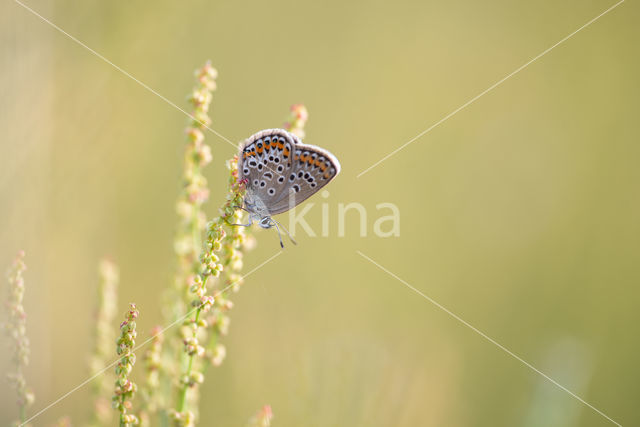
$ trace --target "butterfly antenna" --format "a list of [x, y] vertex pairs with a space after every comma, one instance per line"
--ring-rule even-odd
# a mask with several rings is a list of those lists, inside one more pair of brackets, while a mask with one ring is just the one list
[[273, 220], [276, 225], [278, 225], [284, 229], [291, 242], [295, 245], [297, 245], [297, 243], [292, 237], [288, 230], [282, 224], [275, 220]]
[[278, 226], [278, 224], [274, 219], [273, 221], [274, 225], [275, 225], [277, 230], [280, 243], [282, 249], [284, 249], [284, 247], [282, 239], [280, 230]]

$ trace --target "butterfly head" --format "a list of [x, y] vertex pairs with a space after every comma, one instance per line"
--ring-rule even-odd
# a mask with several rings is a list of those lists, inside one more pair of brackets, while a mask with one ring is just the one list
[[273, 219], [269, 216], [263, 216], [258, 222], [259, 226], [266, 229], [273, 227], [274, 223]]

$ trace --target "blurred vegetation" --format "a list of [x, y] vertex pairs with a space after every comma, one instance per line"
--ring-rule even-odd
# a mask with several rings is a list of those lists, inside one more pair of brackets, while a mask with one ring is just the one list
[[[210, 57], [219, 74], [211, 127], [235, 142], [262, 128], [282, 126], [283, 110], [302, 101], [310, 112], [305, 141], [327, 148], [339, 157], [343, 172], [329, 187], [329, 199], [315, 198], [307, 221], [319, 231], [322, 203], [329, 204], [330, 237], [295, 236], [299, 243], [249, 277], [235, 302], [225, 364], [209, 372], [201, 391], [204, 401], [201, 417], [221, 425], [245, 425], [249, 414], [269, 402], [277, 426], [553, 425], [606, 426], [609, 422], [356, 254], [360, 250], [622, 424], [640, 424], [636, 403], [640, 392], [640, 369], [637, 365], [639, 312], [640, 184], [638, 129], [640, 59], [637, 54], [639, 5], [628, 1], [361, 178], [357, 174], [613, 4], [604, 2], [415, 2], [188, 2], [61, 1], [45, 0], [26, 4], [184, 109], [194, 69]], [[176, 220], [174, 204], [180, 188], [185, 116], [12, 1], [0, 5], [0, 220], [0, 265], [9, 265], [19, 248], [28, 252], [25, 301], [32, 357], [26, 375], [37, 399], [31, 410], [38, 410], [86, 379], [94, 326], [93, 307], [98, 291], [97, 262], [107, 254], [120, 265], [119, 314], [134, 300], [142, 314], [136, 328], [144, 338], [161, 319], [161, 291], [175, 271], [172, 243]], [[236, 149], [209, 132], [214, 160], [206, 173], [212, 192], [204, 211], [212, 217], [226, 194], [228, 172], [224, 163]], [[65, 415], [81, 424], [93, 410], [86, 392], [77, 392], [43, 414], [34, 425], [50, 425]], [[371, 232], [380, 202], [393, 202], [401, 209], [401, 237], [378, 239]], [[368, 209], [368, 237], [359, 237], [358, 215], [348, 216], [346, 237], [337, 238], [337, 204], [358, 201]], [[249, 271], [280, 250], [274, 234], [256, 231], [259, 246], [244, 259]], [[5, 387], [0, 400], [0, 425], [14, 419], [15, 403]], [[0, 371], [6, 373], [10, 356], [0, 351]]]

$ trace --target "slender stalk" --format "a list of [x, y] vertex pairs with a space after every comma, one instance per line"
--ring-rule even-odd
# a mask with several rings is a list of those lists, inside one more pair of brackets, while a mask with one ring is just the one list
[[[208, 61], [204, 66], [196, 71], [196, 85], [189, 97], [189, 101], [193, 107], [193, 116], [196, 120], [191, 120], [186, 130], [187, 140], [185, 148], [183, 164], [183, 187], [177, 201], [176, 208], [179, 220], [174, 245], [177, 261], [177, 269], [173, 287], [167, 291], [165, 306], [171, 309], [165, 312], [166, 321], [171, 322], [182, 317], [189, 311], [192, 297], [190, 289], [199, 271], [200, 265], [199, 254], [202, 247], [202, 235], [205, 231], [206, 219], [202, 206], [208, 200], [209, 192], [206, 179], [202, 171], [212, 160], [210, 147], [204, 143], [204, 130], [211, 122], [208, 112], [212, 101], [212, 94], [216, 87], [217, 72]], [[160, 376], [160, 405], [156, 408], [160, 421], [166, 424], [170, 421], [167, 412], [172, 406], [172, 400], [174, 377], [184, 372], [188, 364], [187, 354], [182, 350], [183, 341], [191, 335], [185, 327], [179, 329], [175, 335], [169, 337], [163, 349], [162, 360], [163, 367]]]
[[121, 357], [116, 366], [116, 370], [117, 379], [115, 383], [115, 390], [112, 399], [112, 406], [119, 411], [119, 423], [120, 427], [128, 427], [139, 424], [139, 420], [137, 416], [128, 413], [132, 406], [131, 401], [137, 390], [137, 385], [128, 378], [132, 370], [136, 360], [136, 356], [133, 352], [137, 335], [136, 328], [136, 319], [139, 313], [136, 308], [136, 304], [131, 303], [124, 321], [120, 326], [121, 333], [116, 343], [116, 352]]
[[[121, 416], [119, 419], [119, 427], [126, 427], [127, 425], [127, 423], [125, 423], [124, 416]], [[120, 399], [121, 406], [124, 407], [125, 403], [125, 398], [123, 394]]]
[[25, 288], [23, 273], [27, 269], [24, 260], [24, 251], [20, 251], [13, 264], [8, 274], [9, 288], [9, 292], [7, 300], [8, 318], [5, 327], [10, 340], [12, 359], [15, 371], [11, 372], [7, 375], [10, 385], [16, 390], [20, 424], [24, 424], [26, 420], [26, 408], [32, 404], [34, 400], [34, 395], [27, 386], [24, 372], [28, 364], [30, 351], [29, 342], [26, 332], [26, 314], [23, 303]]
[[173, 416], [177, 426], [190, 426], [194, 425], [195, 416], [192, 410], [188, 410], [186, 404], [189, 390], [194, 388], [204, 380], [204, 374], [195, 368], [196, 356], [201, 359], [205, 354], [205, 348], [199, 343], [198, 332], [208, 326], [208, 322], [201, 317], [215, 307], [219, 308], [219, 301], [223, 301], [220, 295], [212, 296], [208, 294], [207, 284], [209, 277], [218, 277], [224, 268], [219, 255], [225, 256], [222, 252], [223, 247], [222, 242], [226, 235], [225, 228], [235, 213], [235, 206], [241, 205], [245, 189], [244, 183], [237, 181], [237, 168], [232, 170], [232, 177], [226, 201], [221, 209], [221, 214], [216, 220], [208, 222], [206, 238], [200, 258], [200, 268], [190, 289], [196, 298], [191, 304], [196, 308], [194, 316], [184, 322], [191, 329], [191, 333], [184, 341], [184, 350], [188, 358], [187, 365], [181, 379], [176, 406]]
[[264, 405], [261, 409], [249, 422], [249, 427], [270, 427], [272, 418], [273, 418], [273, 413], [270, 405]]
[[287, 120], [284, 125], [285, 129], [299, 137], [300, 139], [304, 139], [305, 135], [304, 128], [308, 119], [308, 113], [306, 107], [302, 104], [295, 104], [290, 107], [290, 114]]
[[[180, 391], [177, 407], [177, 412], [183, 412], [185, 408], [186, 402], [186, 398], [188, 389], [185, 385]], [[188, 359], [188, 365], [186, 370], [186, 374], [185, 374], [187, 378], [191, 376], [193, 368], [193, 364], [194, 360], [193, 354], [192, 353]], [[194, 322], [197, 323], [199, 319], [201, 311], [201, 308], [199, 307], [196, 312], [195, 319], [194, 317]]]

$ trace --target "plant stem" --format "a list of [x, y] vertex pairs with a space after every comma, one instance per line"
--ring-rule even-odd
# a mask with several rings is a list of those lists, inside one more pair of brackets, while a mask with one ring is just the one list
[[[119, 426], [122, 427], [126, 427], [126, 424], [124, 422], [122, 415], [121, 415], [119, 419]], [[123, 394], [121, 397], [121, 403], [124, 405], [125, 400], [125, 396]]]
[[161, 427], [169, 427], [169, 418], [167, 412], [163, 410], [159, 412], [159, 423]]
[[[189, 388], [189, 383], [193, 365], [194, 357], [195, 354], [190, 354], [188, 358], [188, 364], [184, 379], [186, 380], [179, 394], [178, 398], [177, 411], [182, 413], [185, 409], [187, 392]], [[194, 324], [198, 323], [201, 311], [201, 307], [198, 307], [194, 320]], [[194, 329], [194, 338], [197, 332]]]

